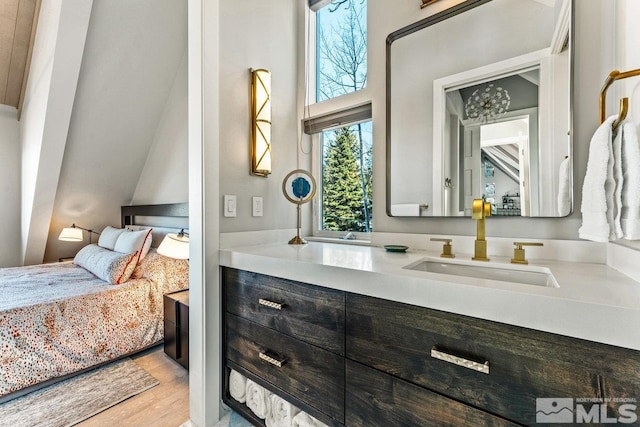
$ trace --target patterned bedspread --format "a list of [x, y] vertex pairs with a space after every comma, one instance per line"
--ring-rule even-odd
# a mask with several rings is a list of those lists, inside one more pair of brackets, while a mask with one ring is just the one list
[[[87, 271], [69, 262], [0, 269], [0, 397], [7, 394], [52, 378], [72, 373], [141, 349], [160, 341], [163, 337], [163, 307], [162, 294], [168, 291], [164, 285], [141, 274], [122, 285], [111, 285], [97, 278]], [[180, 288], [188, 287], [188, 263], [186, 280]], [[157, 257], [164, 258], [154, 253], [151, 258]]]

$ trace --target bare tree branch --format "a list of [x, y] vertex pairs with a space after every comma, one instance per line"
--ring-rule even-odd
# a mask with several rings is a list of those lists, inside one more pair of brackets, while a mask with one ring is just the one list
[[349, 0], [337, 0], [330, 11], [336, 11], [342, 4], [347, 9], [344, 21], [335, 28], [326, 29], [328, 35], [321, 26], [320, 33], [320, 56], [322, 64], [328, 64], [320, 67], [321, 82], [320, 86], [328, 86], [321, 90], [321, 94], [329, 93], [334, 96], [355, 91], [362, 88], [366, 85], [366, 26], [364, 26], [362, 14], [366, 11], [364, 7], [358, 7], [357, 3], [362, 6], [365, 1]]
[[[330, 12], [334, 12], [339, 9], [340, 6], [344, 4], [349, 2], [351, 0], [334, 0], [329, 7]], [[364, 4], [364, 0], [361, 0], [360, 3], [361, 5]]]

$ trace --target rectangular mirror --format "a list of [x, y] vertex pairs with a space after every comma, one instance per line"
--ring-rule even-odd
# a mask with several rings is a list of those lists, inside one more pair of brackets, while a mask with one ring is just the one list
[[387, 211], [390, 216], [470, 216], [471, 200], [483, 197], [492, 204], [492, 216], [559, 217], [568, 215], [572, 209], [572, 60], [571, 47], [572, 9], [571, 0], [470, 0], [390, 34], [387, 43]]

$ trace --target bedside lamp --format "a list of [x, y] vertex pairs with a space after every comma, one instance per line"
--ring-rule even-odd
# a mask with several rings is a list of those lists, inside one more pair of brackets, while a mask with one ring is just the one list
[[168, 233], [164, 238], [157, 250], [157, 253], [161, 254], [161, 255], [177, 259], [189, 259], [189, 234], [181, 230], [180, 233]]
[[84, 240], [83, 231], [87, 231], [89, 235], [89, 242], [91, 245], [91, 237], [92, 233], [97, 235], [101, 234], [89, 229], [88, 229], [72, 224], [72, 226], [64, 228], [61, 232], [58, 239], [62, 241], [80, 242]]

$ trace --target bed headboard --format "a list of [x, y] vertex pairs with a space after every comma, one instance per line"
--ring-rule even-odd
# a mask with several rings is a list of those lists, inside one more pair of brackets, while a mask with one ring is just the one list
[[188, 230], [189, 203], [176, 203], [174, 204], [140, 205], [134, 206], [121, 206], [121, 225], [123, 228], [128, 226], [153, 227], [153, 241], [152, 246], [157, 247], [161, 241], [168, 232], [176, 232], [182, 229]]
[[179, 217], [188, 218], [189, 214], [189, 203], [176, 203], [174, 204], [140, 205], [134, 206], [121, 206], [121, 223], [122, 227], [129, 225], [136, 225], [136, 217]]

